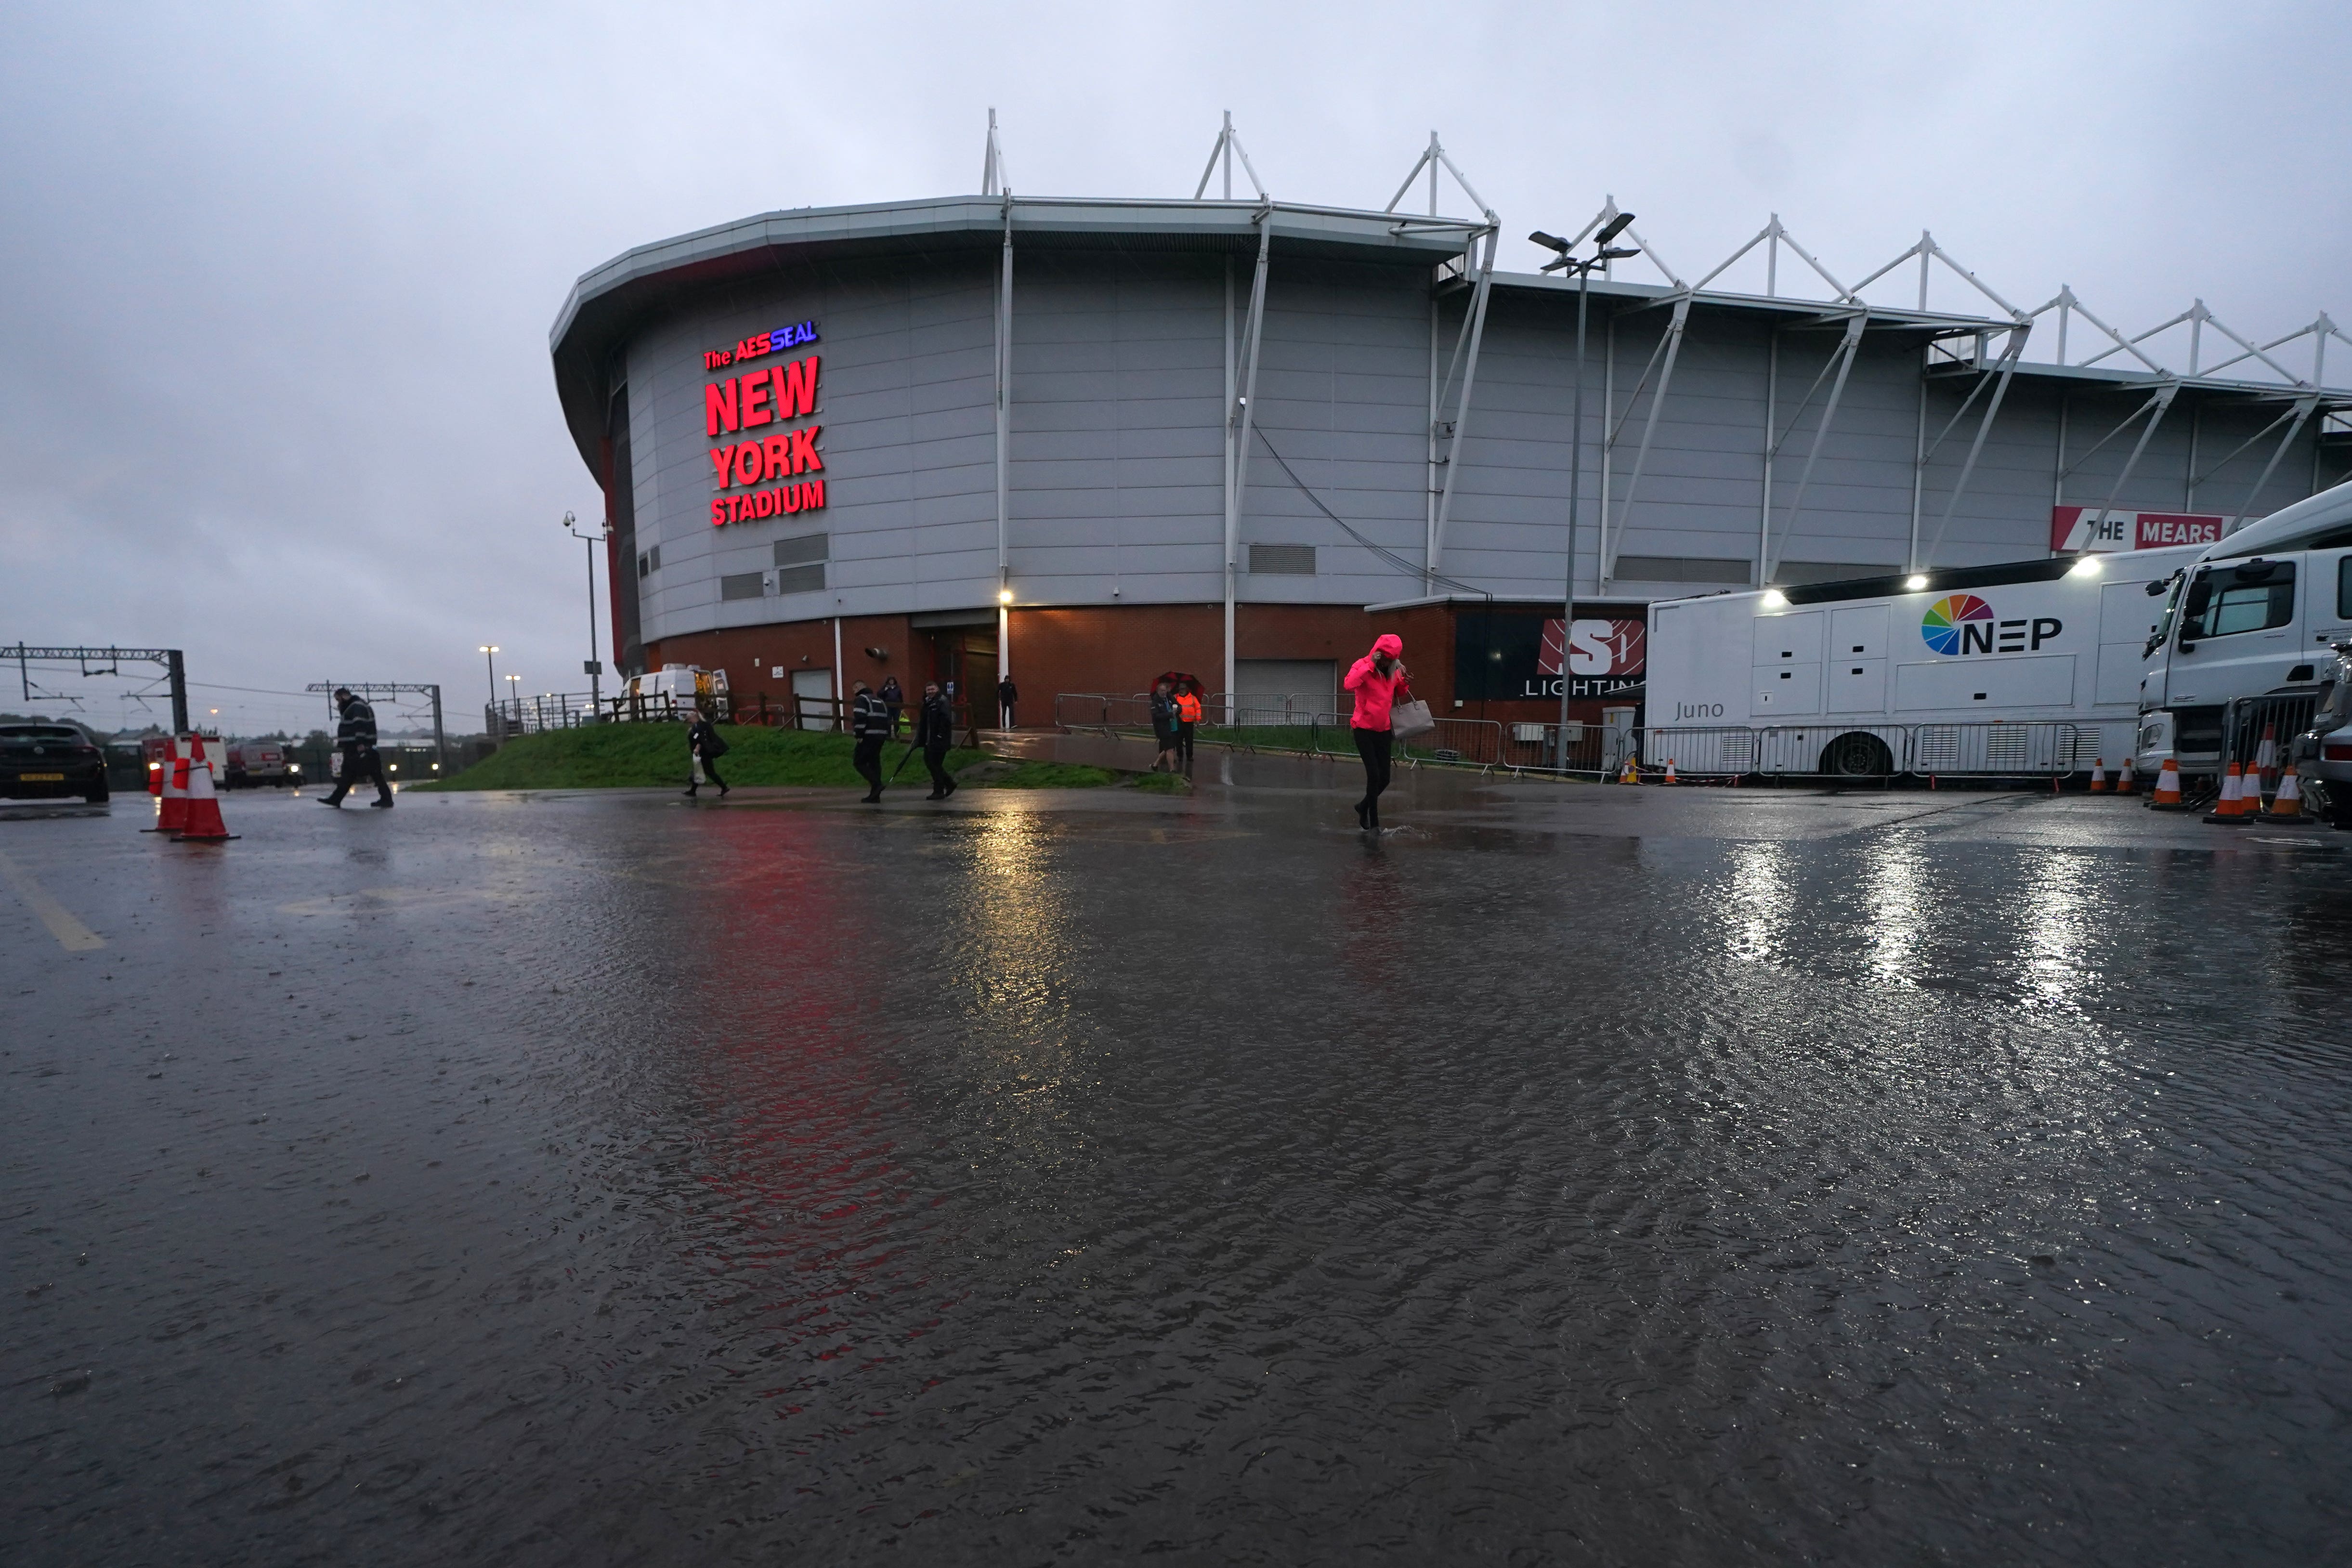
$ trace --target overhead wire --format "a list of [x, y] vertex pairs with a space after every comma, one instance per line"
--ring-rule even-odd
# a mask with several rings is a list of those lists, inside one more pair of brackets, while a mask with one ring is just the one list
[[1371, 540], [1344, 520], [1315, 493], [1274, 446], [1263, 426], [1256, 426], [1255, 433], [1274, 458], [1309, 503], [1364, 549], [1402, 573], [1466, 594], [1478, 595], [1491, 603], [1495, 597], [1491, 592], [1460, 581], [1414, 563], [1400, 553]]

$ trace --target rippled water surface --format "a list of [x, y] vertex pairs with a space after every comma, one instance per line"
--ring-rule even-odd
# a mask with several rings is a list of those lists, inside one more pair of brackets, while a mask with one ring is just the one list
[[2352, 1180], [2352, 835], [2219, 854], [1990, 843], [1956, 826], [2018, 802], [1901, 823], [1764, 801], [1730, 831], [1654, 814], [1570, 832], [1489, 802], [1368, 845], [1311, 794], [1267, 788], [1171, 802], [867, 816], [784, 803], [411, 798], [392, 815], [233, 801], [247, 837], [217, 854], [137, 840], [125, 816], [0, 824], [0, 845], [109, 944], [67, 954], [21, 903], [0, 903], [0, 968], [10, 998], [0, 1093], [5, 1555], [11, 1563], [1178, 1563], [2316, 1562], [2352, 1551], [2352, 1300], [2345, 1235]]

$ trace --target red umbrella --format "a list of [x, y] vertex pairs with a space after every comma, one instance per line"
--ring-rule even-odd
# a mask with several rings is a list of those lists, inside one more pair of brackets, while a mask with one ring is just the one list
[[1206, 689], [1197, 678], [1188, 672], [1178, 670], [1171, 670], [1155, 677], [1150, 684], [1155, 689], [1162, 682], [1169, 684], [1171, 694], [1181, 694], [1188, 691], [1195, 695], [1206, 695]]

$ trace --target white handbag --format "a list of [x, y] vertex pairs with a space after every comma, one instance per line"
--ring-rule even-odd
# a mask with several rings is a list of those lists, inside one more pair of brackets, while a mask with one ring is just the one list
[[1398, 739], [1408, 739], [1433, 731], [1437, 725], [1425, 700], [1416, 700], [1394, 705], [1391, 710], [1391, 734]]

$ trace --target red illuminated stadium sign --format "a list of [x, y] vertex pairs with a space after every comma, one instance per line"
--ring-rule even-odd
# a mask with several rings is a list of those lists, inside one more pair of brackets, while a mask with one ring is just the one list
[[[815, 444], [824, 426], [814, 424], [787, 430], [780, 426], [815, 413], [820, 358], [813, 354], [804, 359], [765, 366], [705, 385], [706, 434], [719, 443], [709, 451], [718, 493], [710, 500], [710, 521], [715, 527], [824, 508], [825, 480], [802, 475], [821, 474], [824, 465]], [[733, 351], [705, 352], [706, 369], [714, 369], [817, 338], [814, 321], [748, 338]], [[752, 435], [761, 426], [780, 427]]]

